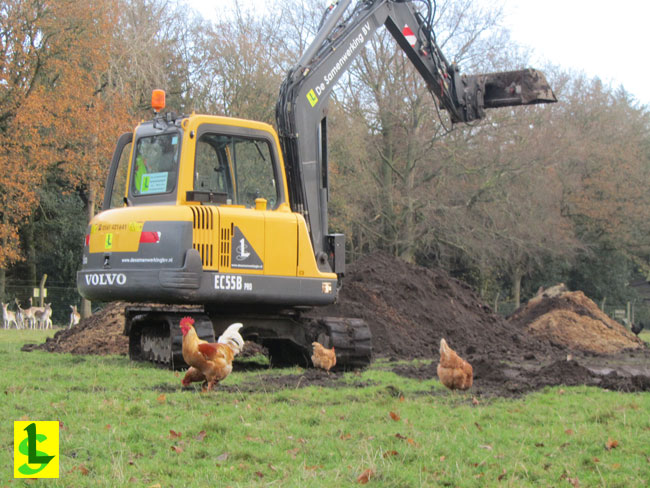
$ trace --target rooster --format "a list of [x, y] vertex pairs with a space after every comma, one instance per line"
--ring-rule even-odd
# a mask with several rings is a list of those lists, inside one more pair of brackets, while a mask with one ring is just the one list
[[441, 339], [440, 352], [440, 361], [437, 369], [437, 373], [440, 380], [446, 387], [452, 390], [467, 390], [472, 386], [473, 380], [473, 368], [468, 362], [459, 357], [455, 351], [448, 346], [445, 339]]
[[334, 347], [327, 349], [322, 345], [318, 342], [312, 342], [313, 349], [313, 353], [311, 357], [314, 367], [323, 369], [329, 372], [330, 369], [336, 365], [336, 358], [335, 351]]
[[182, 349], [182, 354], [185, 361], [190, 367], [182, 381], [184, 387], [195, 381], [205, 381], [203, 391], [211, 390], [216, 384], [226, 378], [232, 372], [232, 363], [234, 356], [240, 353], [245, 342], [238, 331], [244, 326], [240, 323], [231, 324], [218, 339], [217, 343], [209, 343], [199, 338], [193, 326], [194, 320], [190, 317], [185, 317], [179, 322], [183, 336]]

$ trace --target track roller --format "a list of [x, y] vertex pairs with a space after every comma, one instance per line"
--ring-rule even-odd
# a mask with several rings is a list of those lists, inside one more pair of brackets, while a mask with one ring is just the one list
[[129, 355], [132, 360], [145, 361], [151, 362], [161, 367], [178, 370], [187, 366], [182, 357], [182, 333], [179, 326], [180, 321], [183, 317], [190, 316], [195, 320], [194, 326], [199, 338], [211, 342], [215, 342], [214, 330], [210, 318], [200, 312], [184, 309], [178, 310], [170, 309], [161, 311], [148, 308], [128, 307], [126, 311], [125, 332], [129, 337]]

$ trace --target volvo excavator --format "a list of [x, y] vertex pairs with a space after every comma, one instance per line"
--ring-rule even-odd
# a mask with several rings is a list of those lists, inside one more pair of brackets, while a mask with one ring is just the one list
[[555, 102], [555, 97], [543, 74], [533, 69], [467, 76], [447, 61], [436, 42], [433, 30], [434, 0], [335, 0], [327, 7], [314, 40], [287, 75], [281, 87], [276, 109], [277, 132], [269, 124], [228, 117], [164, 112], [164, 92], [154, 90], [152, 101], [155, 116], [118, 139], [107, 179], [102, 210], [89, 223], [77, 284], [81, 295], [92, 301], [127, 301], [124, 333], [129, 336], [129, 357], [176, 369], [182, 368], [180, 318], [192, 315], [199, 337], [212, 342], [231, 322], [243, 322], [242, 336], [267, 348], [272, 364], [301, 363], [308, 366], [313, 340], [336, 349], [338, 367], [353, 368], [368, 366], [372, 356], [370, 327], [356, 317], [309, 317], [308, 310], [335, 302], [345, 273], [345, 236], [328, 231], [328, 193], [327, 107], [331, 91], [372, 36], [384, 25], [424, 80], [439, 107], [447, 111], [453, 123], [468, 123], [482, 118], [488, 108]]

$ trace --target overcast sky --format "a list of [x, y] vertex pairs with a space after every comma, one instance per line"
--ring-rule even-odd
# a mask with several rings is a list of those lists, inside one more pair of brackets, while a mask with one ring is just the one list
[[513, 39], [520, 44], [532, 47], [538, 58], [566, 68], [582, 71], [591, 78], [596, 76], [616, 87], [622, 84], [640, 103], [650, 106], [650, 58], [647, 51], [650, 46], [650, 2], [643, 0], [546, 0], [542, 2], [505, 0], [506, 25], [511, 31]]
[[[606, 83], [617, 87], [622, 84], [641, 104], [650, 106], [650, 57], [647, 51], [650, 46], [650, 0], [546, 0], [542, 1], [522, 0], [477, 0], [490, 5], [497, 4], [501, 1], [504, 6], [506, 27], [510, 29], [514, 42], [532, 48], [534, 53], [532, 66], [539, 67], [547, 61], [562, 67], [585, 73], [590, 78], [597, 76]], [[265, 0], [187, 0], [190, 5], [206, 17], [215, 16], [220, 3], [238, 1], [243, 4], [251, 3], [261, 10], [268, 8]], [[313, 0], [326, 6], [329, 0]]]

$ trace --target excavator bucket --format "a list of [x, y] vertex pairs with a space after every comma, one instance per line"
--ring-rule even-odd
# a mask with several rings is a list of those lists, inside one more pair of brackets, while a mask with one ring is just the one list
[[543, 73], [537, 70], [531, 68], [522, 70], [477, 75], [484, 78], [485, 85], [484, 98], [484, 108], [488, 108], [558, 102]]
[[543, 73], [531, 68], [522, 70], [473, 75], [461, 75], [456, 78], [456, 87], [457, 99], [455, 107], [445, 106], [449, 110], [453, 122], [468, 122], [484, 118], [486, 109], [503, 107], [558, 102]]

